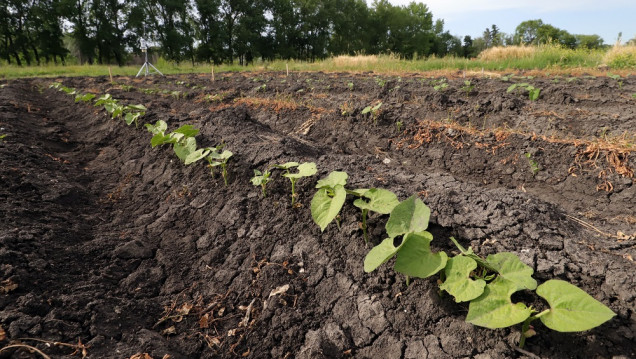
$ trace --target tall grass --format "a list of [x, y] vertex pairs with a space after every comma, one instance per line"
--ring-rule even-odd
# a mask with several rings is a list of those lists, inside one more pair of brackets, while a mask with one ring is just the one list
[[606, 65], [612, 68], [636, 68], [636, 45], [620, 45], [618, 43], [614, 46], [604, 55], [603, 60]]
[[[230, 65], [214, 66], [214, 72], [241, 71], [285, 71], [288, 67], [291, 71], [360, 72], [373, 71], [377, 73], [403, 73], [442, 70], [455, 71], [459, 70], [478, 71], [539, 70], [595, 69], [605, 63], [613, 69], [636, 69], [636, 46], [626, 46], [614, 47], [608, 51], [600, 50], [568, 49], [555, 45], [542, 45], [537, 47], [521, 46], [495, 47], [484, 51], [476, 60], [450, 56], [439, 58], [433, 56], [425, 59], [405, 60], [395, 55], [339, 56], [316, 62], [290, 61], [257, 62], [248, 66]], [[50, 65], [23, 67], [5, 65], [0, 67], [0, 78], [71, 76], [107, 76], [110, 68], [104, 65]], [[212, 66], [208, 64], [197, 64], [193, 66], [189, 63], [177, 64], [160, 59], [154, 65], [165, 74], [194, 73], [210, 73]], [[110, 66], [113, 76], [134, 76], [138, 71], [140, 66]]]

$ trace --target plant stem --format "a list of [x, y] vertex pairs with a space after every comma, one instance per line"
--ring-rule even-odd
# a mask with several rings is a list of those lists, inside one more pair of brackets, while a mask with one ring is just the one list
[[291, 184], [292, 190], [291, 188], [292, 194], [292, 207], [295, 203], [295, 180], [292, 178], [290, 178]]
[[474, 260], [480, 265], [484, 268], [496, 273], [500, 273], [497, 270], [480, 257], [473, 253], [472, 248], [470, 248], [467, 250], [457, 242], [457, 241], [454, 237], [450, 237], [450, 239], [456, 246], [460, 251], [462, 255], [466, 256]]
[[266, 186], [263, 182], [263, 184], [261, 184], [262, 190], [263, 198], [266, 198]]
[[532, 315], [525, 320], [522, 325], [520, 341], [519, 342], [519, 348], [523, 349], [527, 337], [526, 334], [529, 329], [530, 325], [531, 322], [537, 319], [546, 314], [551, 310], [547, 309], [543, 311], [536, 315]]
[[365, 241], [365, 242], [367, 245], [369, 244], [369, 240], [367, 230], [367, 225], [366, 220], [368, 212], [368, 209], [363, 209], [362, 212], [362, 226], [363, 234]]
[[406, 285], [407, 287], [410, 286], [410, 276], [407, 275], [406, 278]]
[[224, 180], [225, 186], [228, 186], [227, 173], [226, 165], [224, 164], [222, 164], [222, 175]]

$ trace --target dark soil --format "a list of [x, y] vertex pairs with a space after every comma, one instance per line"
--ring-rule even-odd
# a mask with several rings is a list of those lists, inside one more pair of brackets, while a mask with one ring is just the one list
[[[391, 77], [372, 74], [217, 74], [216, 82], [203, 75], [117, 79], [114, 85], [105, 78], [65, 78], [57, 80], [84, 93], [111, 94], [123, 103], [142, 104], [150, 108], [142, 122], [167, 121], [171, 130], [188, 123], [201, 130], [197, 138], [200, 147], [224, 143], [235, 155], [229, 164], [229, 187], [202, 165], [183, 166], [168, 146], [151, 149], [149, 132], [110, 118], [101, 108], [74, 102], [72, 97], [47, 87], [53, 79], [16, 80], [0, 88], [0, 135], [7, 134], [0, 146], [0, 348], [19, 343], [37, 347], [52, 358], [84, 355], [89, 358], [210, 358], [621, 358], [636, 358], [636, 190], [632, 149], [636, 140], [636, 79], [630, 77], [620, 85], [611, 78], [469, 79], [475, 87], [468, 94], [460, 74], [444, 91], [434, 91], [432, 80], [420, 75]], [[517, 349], [519, 326], [491, 331], [464, 322], [467, 307], [440, 293], [436, 279], [414, 280], [410, 286], [386, 264], [373, 273], [363, 272], [363, 259], [368, 250], [358, 226], [359, 211], [347, 201], [340, 229], [332, 223], [323, 234], [312, 221], [309, 206], [316, 180], [335, 169], [348, 172], [350, 187], [380, 187], [394, 191], [402, 200], [415, 193], [430, 206], [434, 250], [454, 251], [448, 238], [452, 236], [481, 255], [510, 250], [533, 268], [539, 282], [555, 278], [575, 283], [618, 314], [600, 327], [581, 333], [557, 333], [538, 323], [523, 352]], [[299, 207], [291, 207], [288, 181], [276, 173], [265, 198], [249, 181], [254, 169], [288, 161], [316, 161], [319, 176], [298, 181]], [[542, 90], [540, 100], [532, 102], [524, 92], [506, 93], [512, 82], [528, 82]], [[381, 241], [387, 216], [370, 217], [372, 244]], [[41, 356], [19, 347], [2, 350], [0, 358], [33, 358]], [[543, 305], [532, 293], [523, 293], [517, 300]], [[362, 114], [364, 107], [382, 102], [378, 114]]]

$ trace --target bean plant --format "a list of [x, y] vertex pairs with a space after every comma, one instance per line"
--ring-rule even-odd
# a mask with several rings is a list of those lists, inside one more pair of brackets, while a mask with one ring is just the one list
[[512, 85], [507, 88], [507, 92], [510, 93], [520, 88], [528, 91], [529, 100], [534, 101], [538, 100], [540, 95], [541, 90], [542, 89], [536, 88], [528, 83], [517, 83]]
[[[430, 210], [421, 200], [413, 196], [395, 206], [386, 225], [387, 238], [368, 252], [364, 261], [364, 271], [371, 272], [395, 256], [394, 270], [409, 277], [426, 278], [440, 272], [441, 278], [440, 289], [452, 295], [456, 302], [469, 302], [466, 321], [475, 325], [493, 329], [507, 327], [522, 323], [521, 336], [519, 347], [523, 347], [527, 338], [535, 333], [530, 328], [530, 322], [540, 319], [547, 328], [562, 332], [584, 331], [598, 326], [615, 316], [614, 312], [579, 288], [562, 280], [549, 280], [538, 286], [536, 280], [532, 278], [533, 269], [522, 262], [516, 254], [507, 252], [492, 254], [484, 259], [476, 255], [471, 248], [465, 249], [451, 236], [451, 240], [459, 250], [459, 254], [450, 258], [444, 251], [434, 253], [429, 246], [434, 237], [426, 230], [429, 222]], [[512, 303], [511, 295], [519, 291], [533, 291], [547, 302], [549, 308], [539, 311], [522, 303]]]
[[370, 105], [364, 108], [361, 112], [361, 114], [365, 114], [370, 113], [375, 125], [377, 124], [377, 120], [379, 116], [380, 112], [380, 109], [383, 103], [379, 102], [374, 106], [373, 107]]
[[165, 121], [159, 120], [154, 125], [150, 124], [145, 125], [148, 131], [152, 133], [151, 145], [153, 148], [159, 145], [168, 144], [172, 144], [174, 152], [181, 161], [185, 162], [188, 156], [193, 152], [197, 150], [195, 136], [200, 132], [191, 125], [183, 125], [176, 130], [168, 134], [164, 134], [167, 129], [167, 125]]
[[[307, 177], [312, 176], [317, 173], [317, 169], [315, 163], [311, 162], [308, 162], [300, 164], [296, 162], [288, 162], [281, 165], [275, 165], [276, 168], [284, 170], [285, 172], [282, 176], [289, 179], [291, 183], [291, 187], [292, 207], [296, 202], [297, 194], [295, 190], [295, 185], [298, 180], [303, 177]], [[298, 168], [298, 173], [292, 173], [289, 171], [293, 168]]]
[[271, 173], [269, 169], [267, 169], [262, 172], [258, 170], [254, 169], [254, 177], [251, 178], [251, 183], [256, 186], [261, 186], [263, 198], [267, 197], [266, 196], [266, 187], [267, 183], [272, 179], [270, 179]]

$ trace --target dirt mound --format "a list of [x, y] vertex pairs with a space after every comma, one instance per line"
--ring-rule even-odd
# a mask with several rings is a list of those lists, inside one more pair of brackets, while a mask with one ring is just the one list
[[[196, 138], [201, 147], [224, 143], [234, 154], [229, 166], [229, 186], [202, 165], [183, 166], [168, 147], [151, 148], [149, 132], [110, 118], [104, 111], [49, 88], [50, 80], [18, 80], [0, 89], [0, 134], [7, 134], [0, 147], [0, 348], [16, 342], [36, 346], [53, 358], [86, 352], [88, 358], [128, 358], [146, 352], [150, 358], [238, 358], [387, 358], [634, 357], [636, 290], [634, 264], [636, 234], [633, 159], [622, 142], [634, 135], [633, 99], [607, 94], [636, 92], [636, 81], [624, 78], [620, 90], [611, 79], [519, 79], [542, 89], [541, 99], [532, 102], [524, 93], [507, 93], [510, 82], [477, 78], [470, 80], [474, 88], [467, 92], [465, 79], [443, 80], [412, 76], [381, 78], [373, 74], [221, 74], [214, 83], [202, 76], [135, 79], [73, 78], [59, 80], [83, 93], [109, 94], [127, 104], [140, 103], [149, 108], [142, 122], [166, 121], [170, 129], [189, 123], [202, 131]], [[394, 191], [402, 200], [415, 193], [432, 209], [430, 229], [435, 250], [454, 251], [448, 239], [451, 235], [481, 255], [510, 250], [532, 267], [539, 282], [559, 277], [580, 287], [617, 313], [615, 319], [584, 333], [559, 333], [535, 324], [538, 335], [528, 340], [525, 352], [517, 350], [519, 327], [491, 330], [465, 323], [466, 307], [441, 294], [436, 280], [415, 280], [409, 285], [387, 265], [368, 275], [362, 268], [367, 249], [358, 224], [359, 211], [348, 202], [341, 214], [341, 227], [331, 224], [324, 233], [312, 222], [309, 205], [317, 179], [334, 170], [347, 171], [352, 187], [380, 187]], [[277, 175], [269, 185], [266, 199], [249, 181], [254, 169], [288, 161], [313, 161], [319, 174], [297, 182], [299, 206], [291, 206], [289, 181]], [[381, 242], [387, 215], [369, 218], [372, 244]], [[8, 348], [0, 357], [37, 358], [23, 348]], [[540, 303], [528, 293], [522, 300]], [[363, 110], [381, 103], [377, 112]], [[447, 82], [443, 91], [433, 88]]]

